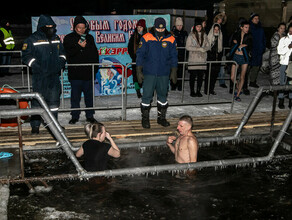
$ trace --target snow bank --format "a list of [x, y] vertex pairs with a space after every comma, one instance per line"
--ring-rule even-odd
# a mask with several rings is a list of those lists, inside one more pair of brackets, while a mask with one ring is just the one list
[[0, 219], [2, 220], [6, 220], [7, 218], [7, 207], [10, 193], [9, 186], [10, 185], [1, 185], [0, 183]]
[[81, 219], [83, 220], [91, 218], [89, 217], [91, 216], [82, 213], [78, 213], [71, 211], [59, 211], [54, 208], [50, 207], [46, 207], [42, 209], [41, 209], [38, 217], [45, 220], [52, 219], [56, 219], [60, 220], [64, 219]]

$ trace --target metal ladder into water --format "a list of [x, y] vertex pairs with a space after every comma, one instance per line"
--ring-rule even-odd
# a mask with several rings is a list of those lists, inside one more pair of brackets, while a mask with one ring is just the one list
[[[284, 155], [274, 156], [275, 152], [282, 140], [292, 120], [292, 109], [291, 109], [278, 134], [276, 137], [268, 155], [261, 157], [254, 157], [205, 161], [201, 161], [194, 163], [172, 164], [153, 166], [148, 166], [129, 168], [117, 169], [94, 172], [87, 172], [80, 164], [75, 156], [73, 151], [78, 150], [73, 147], [63, 131], [60, 125], [51, 112], [41, 95], [37, 93], [16, 93], [14, 94], [0, 94], [0, 99], [12, 99], [16, 100], [25, 99], [36, 99], [40, 104], [41, 108], [33, 109], [24, 109], [0, 110], [0, 118], [31, 115], [40, 115], [45, 121], [62, 148], [75, 166], [77, 173], [75, 174], [67, 174], [44, 177], [24, 177], [24, 175], [19, 179], [11, 179], [7, 177], [7, 179], [0, 179], [0, 183], [12, 183], [42, 181], [58, 179], [73, 179], [71, 178], [88, 179], [94, 177], [110, 177], [128, 175], [141, 175], [150, 173], [153, 174], [160, 172], [171, 171], [177, 171], [193, 169], [198, 169], [210, 167], [225, 167], [233, 165], [238, 166], [261, 163], [262, 162], [267, 162], [274, 159], [292, 158], [292, 155]], [[280, 90], [285, 91], [292, 90], [292, 85], [288, 85], [284, 86], [272, 86], [260, 87], [256, 95], [249, 105], [236, 131], [233, 136], [222, 136], [203, 138], [199, 141], [206, 142], [217, 142], [239, 140], [242, 130], [257, 106], [263, 93], [267, 91], [278, 91]], [[274, 95], [274, 105], [275, 107], [275, 101], [276, 95]]]

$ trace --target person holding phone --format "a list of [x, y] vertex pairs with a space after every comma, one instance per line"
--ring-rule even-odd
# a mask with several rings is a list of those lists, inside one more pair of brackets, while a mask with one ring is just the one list
[[[80, 16], [76, 16], [74, 20], [73, 28], [73, 32], [65, 36], [64, 41], [64, 47], [66, 52], [68, 64], [76, 64], [95, 63], [99, 63], [99, 57], [98, 50], [94, 41], [93, 36], [89, 34], [90, 29], [88, 24], [84, 17]], [[83, 91], [85, 104], [87, 108], [93, 107], [93, 88], [92, 79], [93, 81], [92, 71], [97, 72], [98, 66], [95, 66], [93, 71], [91, 66], [68, 66], [68, 77], [71, 84], [71, 108], [80, 108], [81, 95]], [[74, 124], [79, 121], [79, 117], [81, 112], [80, 110], [72, 110], [71, 113], [72, 117], [68, 124]], [[95, 112], [92, 110], [85, 110], [86, 117], [86, 121], [92, 123], [96, 122], [93, 116]]]

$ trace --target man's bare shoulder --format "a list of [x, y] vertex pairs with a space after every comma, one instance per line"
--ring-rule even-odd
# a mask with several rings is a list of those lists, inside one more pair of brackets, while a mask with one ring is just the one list
[[197, 146], [198, 144], [197, 138], [193, 135], [187, 137], [188, 139], [187, 138], [188, 144]]

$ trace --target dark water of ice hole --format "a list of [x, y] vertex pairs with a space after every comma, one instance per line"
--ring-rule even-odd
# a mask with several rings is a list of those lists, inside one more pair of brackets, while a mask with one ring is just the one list
[[[128, 176], [110, 178], [105, 182], [95, 179], [88, 181], [71, 180], [67, 181], [52, 181], [48, 183], [53, 189], [49, 192], [29, 193], [27, 186], [23, 184], [15, 184], [10, 186], [10, 196], [8, 208], [8, 219], [151, 219], [279, 219], [291, 219], [292, 213], [292, 160], [275, 161], [253, 167], [230, 167], [223, 169], [206, 168], [199, 171], [195, 179], [179, 179], [167, 172], [153, 175], [128, 177]], [[53, 152], [49, 154], [45, 153], [28, 153], [28, 157], [33, 160], [26, 162], [26, 176], [68, 173], [75, 173], [75, 168], [63, 152]], [[157, 148], [153, 147], [142, 153], [136, 149], [123, 150], [120, 159], [111, 160], [109, 164], [110, 168], [118, 168], [166, 164], [174, 163], [173, 156], [167, 148]], [[267, 155], [271, 145], [241, 143], [235, 146], [231, 144], [203, 148], [199, 150], [199, 161]], [[289, 153], [282, 149], [276, 153]]]

